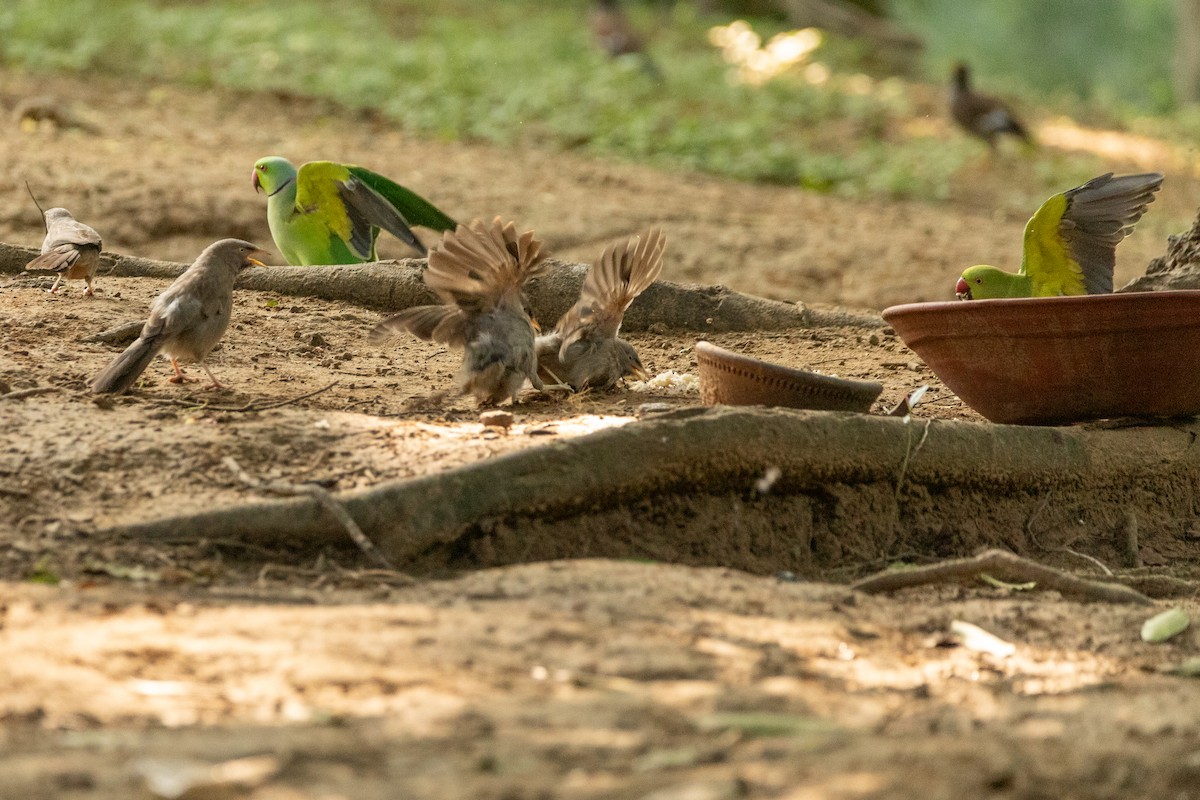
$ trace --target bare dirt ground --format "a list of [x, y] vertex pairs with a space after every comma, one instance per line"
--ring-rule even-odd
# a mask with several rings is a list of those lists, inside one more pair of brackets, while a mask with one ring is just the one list
[[[117, 351], [79, 338], [139, 317], [166, 282], [101, 276], [94, 300], [75, 286], [52, 298], [38, 279], [4, 277], [0, 284], [0, 392], [45, 391], [0, 402], [0, 653], [0, 798], [182, 796], [279, 798], [468, 797], [840, 798], [877, 797], [1200, 797], [1200, 688], [1155, 670], [1197, 653], [1194, 634], [1154, 647], [1137, 639], [1146, 609], [1090, 605], [992, 587], [910, 592], [894, 599], [860, 596], [837, 583], [884, 565], [851, 563], [823, 584], [794, 583], [712, 567], [586, 559], [414, 577], [368, 569], [355, 551], [262, 550], [217, 531], [207, 540], [147, 545], [98, 533], [115, 525], [254, 499], [223, 460], [231, 456], [253, 477], [346, 490], [435, 473], [469, 462], [630, 421], [641, 404], [696, 405], [698, 396], [631, 391], [524, 400], [508, 433], [482, 427], [472, 402], [456, 398], [413, 411], [413, 403], [451, 385], [458, 355], [418, 341], [371, 349], [363, 338], [379, 314], [345, 304], [243, 291], [213, 369], [230, 388], [216, 393], [168, 384], [166, 364], [152, 364], [142, 390], [110, 403], [95, 403], [82, 387]], [[306, 101], [0, 73], [0, 105], [6, 116], [21, 100], [45, 94], [64, 100], [98, 132], [13, 121], [0, 145], [0, 241], [36, 246], [41, 225], [22, 183], [101, 230], [108, 250], [186, 262], [213, 239], [236, 235], [269, 244], [263, 200], [250, 189], [250, 165], [264, 154], [358, 162], [400, 179], [460, 218], [504, 214], [538, 230], [559, 257], [587, 262], [612, 238], [661, 222], [670, 237], [664, 277], [794, 301], [877, 310], [891, 303], [946, 298], [963, 264], [1015, 257], [1028, 208], [1008, 207], [1006, 184], [1035, 169], [1023, 163], [982, 164], [965, 177], [959, 204], [854, 201], [591, 160], [575, 155], [412, 140], [378, 120]], [[886, 329], [827, 328], [714, 336], [715, 343], [790, 365], [884, 383], [877, 413], [923, 383], [933, 387], [921, 417], [978, 420]], [[1121, 278], [1134, 277], [1192, 215], [1200, 192], [1191, 177], [1173, 183], [1121, 252]], [[671, 331], [630, 336], [652, 372], [695, 373], [694, 336]], [[950, 646], [948, 623], [966, 619], [1018, 644], [1007, 658]], [[1132, 157], [1110, 163], [1117, 171], [1155, 166]], [[407, 255], [393, 240], [381, 255]], [[246, 407], [299, 398], [275, 409]]]

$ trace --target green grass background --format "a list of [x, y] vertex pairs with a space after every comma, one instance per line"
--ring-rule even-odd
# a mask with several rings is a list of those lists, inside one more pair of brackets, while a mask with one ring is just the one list
[[[935, 199], [949, 197], [953, 176], [981, 152], [970, 139], [910, 132], [904, 122], [924, 113], [908, 80], [876, 74], [868, 92], [859, 91], [862, 45], [833, 40], [813, 56], [833, 70], [828, 83], [814, 87], [792, 72], [762, 86], [739, 85], [707, 38], [707, 30], [730, 17], [698, 15], [694, 3], [629, 3], [630, 15], [652, 37], [653, 53], [668, 79], [660, 86], [634, 64], [612, 63], [594, 48], [586, 24], [587, 0], [373, 0], [194, 0], [139, 2], [128, 0], [7, 0], [0, 8], [0, 62], [15, 69], [102, 72], [192, 85], [285, 91], [334, 99], [349, 108], [373, 107], [406, 129], [429, 137], [575, 150], [738, 178], [848, 194]], [[970, 56], [984, 78], [1035, 103], [1101, 122], [1180, 139], [1200, 132], [1196, 113], [1174, 110], [1166, 77], [1170, 20], [1168, 0], [1134, 0], [1124, 3], [1065, 0], [965, 3], [960, 0], [893, 0], [898, 20], [927, 39], [926, 77], [940, 84], [950, 61]], [[1047, 184], [1089, 176], [1096, 166], [1088, 160], [1057, 159], [1043, 167]], [[766, 37], [783, 28], [778, 21], [751, 20]]]

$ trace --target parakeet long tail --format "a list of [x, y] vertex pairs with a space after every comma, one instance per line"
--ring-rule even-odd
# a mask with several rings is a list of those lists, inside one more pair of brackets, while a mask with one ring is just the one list
[[349, 171], [381, 195], [398, 210], [410, 226], [422, 226], [437, 231], [453, 230], [458, 223], [431, 203], [412, 191], [379, 174], [365, 168], [351, 165], [347, 167]]

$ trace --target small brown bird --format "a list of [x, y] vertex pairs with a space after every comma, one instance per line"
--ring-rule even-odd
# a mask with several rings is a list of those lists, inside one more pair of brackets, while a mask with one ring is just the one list
[[211, 388], [223, 388], [203, 360], [222, 337], [231, 319], [233, 287], [237, 275], [248, 266], [264, 266], [255, 256], [269, 255], [251, 242], [225, 238], [207, 247], [189, 268], [153, 301], [149, 316], [138, 338], [91, 382], [93, 393], [122, 393], [134, 384], [158, 352], [165, 352], [170, 358], [175, 373], [169, 382], [180, 383], [188, 381], [179, 365], [180, 358], [199, 363], [211, 380]]
[[527, 378], [536, 389], [544, 388], [537, 374], [534, 346], [535, 328], [522, 290], [526, 280], [544, 269], [547, 255], [541, 251], [542, 243], [529, 231], [518, 235], [513, 221], [505, 224], [497, 216], [489, 226], [477, 219], [443, 235], [442, 241], [429, 253], [429, 265], [425, 275], [426, 284], [444, 300], [446, 304], [413, 307], [384, 319], [370, 333], [370, 342], [377, 344], [403, 330], [421, 338], [464, 348], [464, 358], [459, 377], [460, 391], [473, 393], [480, 404], [498, 404], [516, 396]]
[[546, 381], [565, 382], [577, 391], [587, 387], [602, 389], [611, 387], [620, 379], [631, 376], [646, 378], [645, 368], [633, 347], [618, 336], [624, 313], [635, 298], [656, 280], [661, 271], [666, 240], [660, 229], [652, 228], [644, 234], [607, 247], [589, 270], [582, 287], [579, 300], [558, 322], [553, 332], [537, 338], [536, 343], [540, 371]]
[[591, 26], [594, 38], [601, 48], [614, 58], [633, 55], [638, 58], [644, 71], [654, 80], [662, 80], [662, 73], [655, 61], [648, 54], [643, 40], [634, 29], [624, 11], [617, 0], [594, 0], [590, 16]]
[[973, 91], [968, 68], [964, 63], [955, 65], [950, 94], [950, 109], [953, 118], [964, 131], [983, 140], [994, 150], [1001, 135], [1009, 134], [1033, 145], [1033, 140], [1025, 126], [1019, 121], [1009, 107], [996, 98]]
[[99, 266], [102, 243], [101, 237], [93, 228], [76, 220], [66, 208], [54, 207], [43, 213], [46, 232], [41, 248], [41, 254], [28, 263], [24, 269], [31, 271], [52, 271], [58, 274], [49, 292], [54, 294], [64, 279], [74, 280], [82, 279], [86, 284], [85, 296], [94, 296], [93, 279]]

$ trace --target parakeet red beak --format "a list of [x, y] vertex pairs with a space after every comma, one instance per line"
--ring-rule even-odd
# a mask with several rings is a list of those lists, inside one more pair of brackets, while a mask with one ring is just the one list
[[957, 282], [955, 289], [956, 296], [961, 300], [971, 300], [972, 297], [970, 288], [964, 278], [960, 277]]
[[252, 177], [252, 183], [256, 193], [262, 192], [262, 187], [257, 169], [254, 169]]

